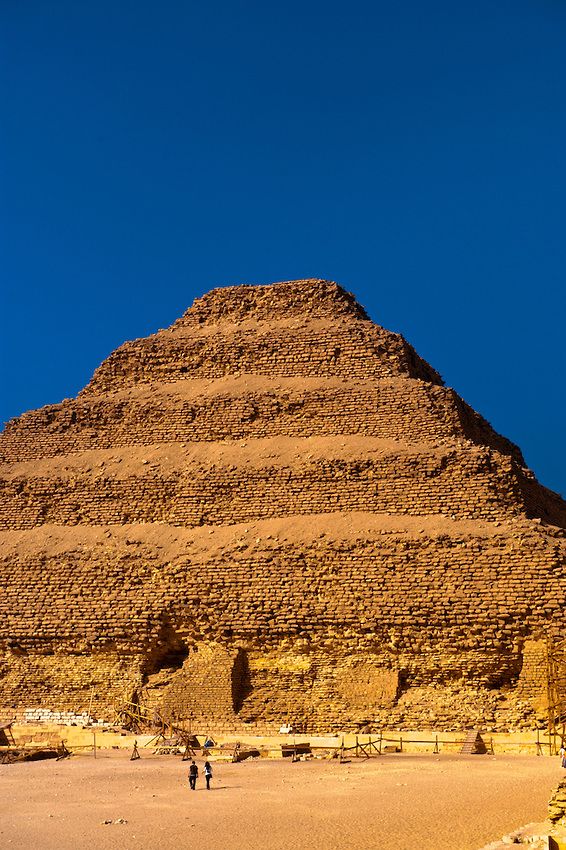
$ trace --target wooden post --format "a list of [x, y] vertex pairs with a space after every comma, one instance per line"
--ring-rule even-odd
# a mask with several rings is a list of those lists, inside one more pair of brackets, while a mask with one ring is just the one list
[[355, 753], [357, 759], [358, 757], [358, 736], [356, 733], [355, 740]]
[[92, 705], [95, 687], [93, 686], [92, 686], [90, 698], [88, 714], [89, 716], [89, 723], [91, 718]]
[[97, 730], [93, 729], [93, 752], [95, 760], [97, 758], [96, 751], [96, 731]]
[[399, 740], [400, 748], [400, 752], [403, 752], [403, 747], [402, 736], [400, 736]]

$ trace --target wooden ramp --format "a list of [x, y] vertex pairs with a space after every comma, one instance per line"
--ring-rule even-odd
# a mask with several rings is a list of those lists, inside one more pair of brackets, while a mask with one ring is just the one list
[[472, 730], [467, 734], [464, 742], [461, 747], [460, 754], [487, 754], [487, 748], [480, 733], [476, 730]]

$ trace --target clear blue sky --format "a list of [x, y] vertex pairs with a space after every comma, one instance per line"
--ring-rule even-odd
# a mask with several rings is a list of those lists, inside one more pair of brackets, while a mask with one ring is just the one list
[[103, 0], [5, 0], [0, 5], [1, 102], [0, 168], [1, 347], [1, 420], [75, 394], [88, 381], [95, 367], [120, 343], [168, 325], [198, 296], [213, 286], [314, 276], [335, 279], [357, 295], [377, 323], [401, 332], [462, 396], [523, 449], [528, 463], [545, 485], [566, 494], [566, 406], [564, 349], [566, 178], [566, 6], [562, 0], [507, 0], [374, 2], [194, 2]]

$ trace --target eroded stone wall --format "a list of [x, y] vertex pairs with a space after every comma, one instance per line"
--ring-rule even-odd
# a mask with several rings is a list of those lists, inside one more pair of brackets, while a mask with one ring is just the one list
[[0, 444], [5, 460], [12, 463], [86, 451], [175, 442], [179, 443], [283, 437], [300, 437], [360, 435], [409, 443], [448, 442], [458, 438], [467, 439], [511, 456], [523, 467], [524, 462], [518, 448], [497, 433], [450, 389], [412, 379], [390, 379], [353, 384], [345, 379], [338, 388], [316, 379], [310, 388], [290, 389], [271, 379], [265, 379], [253, 393], [244, 386], [238, 395], [237, 385], [227, 392], [223, 382], [217, 382], [212, 394], [204, 395], [199, 381], [174, 385], [170, 393], [161, 389], [134, 395], [113, 394], [107, 397], [86, 397], [32, 411], [8, 423]]
[[0, 481], [0, 528], [24, 529], [43, 524], [75, 525], [79, 524], [96, 525], [159, 521], [179, 526], [220, 525], [287, 515], [369, 510], [373, 512], [417, 515], [444, 514], [459, 518], [484, 519], [501, 519], [521, 513], [526, 507], [513, 460], [476, 447], [447, 452], [424, 450], [413, 454], [387, 455], [373, 459], [305, 459], [292, 466], [283, 465], [275, 458], [268, 465], [256, 468], [243, 465], [200, 464], [188, 459], [181, 472], [161, 473], [158, 462], [147, 462], [147, 471], [121, 475], [121, 466], [103, 461], [94, 467], [70, 468], [64, 476], [43, 476], [39, 465], [35, 477], [20, 476]]
[[[9, 587], [2, 605], [13, 614], [4, 621], [2, 636], [18, 670], [39, 653], [44, 667], [53, 662], [52, 676], [77, 711], [90, 696], [90, 677], [99, 659], [115, 658], [114, 669], [127, 671], [126, 681], [142, 687], [145, 657], [147, 673], [159, 668], [158, 644], [163, 638], [164, 622], [188, 655], [175, 684], [162, 704], [169, 711], [189, 706], [192, 716], [218, 716], [218, 705], [231, 720], [277, 724], [283, 713], [315, 726], [350, 726], [367, 715], [396, 717], [408, 726], [422, 721], [431, 707], [404, 697], [412, 688], [458, 688], [478, 691], [491, 706], [485, 717], [495, 725], [498, 693], [516, 686], [522, 671], [524, 638], [558, 623], [565, 598], [555, 590], [564, 585], [565, 552], [525, 526], [472, 538], [453, 521], [432, 536], [366, 530], [367, 539], [346, 541], [333, 536], [331, 516], [318, 537], [282, 541], [258, 524], [252, 529], [235, 528], [231, 540], [215, 545], [213, 529], [199, 529], [197, 540], [177, 541], [174, 557], [168, 537], [160, 548], [158, 531], [150, 546], [136, 527], [102, 535], [85, 547], [54, 540], [55, 551], [17, 559], [11, 553], [1, 565]], [[233, 708], [231, 669], [238, 652], [246, 653], [250, 686], [236, 712]], [[3, 689], [12, 681], [27, 705], [33, 698], [38, 681], [7, 677]], [[394, 694], [378, 683], [385, 674], [398, 677], [399, 706], [393, 708]], [[191, 652], [218, 647], [212, 662], [195, 666]], [[97, 696], [97, 709], [108, 714], [116, 694], [113, 688]], [[455, 700], [446, 722], [457, 724], [466, 721], [461, 706]], [[58, 678], [59, 659], [64, 652], [74, 653]], [[73, 658], [85, 675], [67, 676]], [[97, 564], [96, 597], [92, 595], [92, 564]], [[535, 694], [522, 685], [521, 698], [526, 704]], [[15, 586], [27, 572], [36, 584]], [[212, 538], [207, 552], [201, 551], [205, 537]]]
[[96, 371], [92, 380], [79, 396], [111, 392], [118, 386], [124, 387], [153, 382], [172, 383], [184, 378], [203, 379], [217, 379], [225, 376], [246, 373], [271, 376], [322, 377], [340, 377], [360, 380], [386, 378], [401, 375], [441, 383], [439, 375], [419, 358], [402, 338], [366, 322], [355, 325], [337, 323], [329, 327], [308, 321], [303, 329], [285, 324], [282, 328], [267, 324], [264, 328], [220, 333], [188, 333], [164, 331], [155, 336], [126, 343], [114, 352]]

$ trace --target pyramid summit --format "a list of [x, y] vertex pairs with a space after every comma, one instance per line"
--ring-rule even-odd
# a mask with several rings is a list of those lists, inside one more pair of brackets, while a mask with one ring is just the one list
[[545, 706], [547, 640], [561, 637], [566, 555], [566, 503], [535, 480], [516, 445], [494, 431], [401, 336], [374, 325], [354, 297], [333, 282], [312, 279], [267, 285], [219, 288], [201, 297], [169, 328], [122, 345], [103, 362], [77, 398], [29, 412], [9, 422], [0, 438], [0, 665], [0, 714], [11, 716], [31, 708], [86, 710], [108, 718], [126, 700], [170, 718], [193, 720], [207, 729], [272, 731], [289, 719], [309, 730], [354, 729], [366, 721], [398, 727], [533, 726]]
[[177, 324], [206, 322], [215, 324], [220, 318], [238, 322], [248, 317], [254, 320], [272, 320], [278, 317], [283, 319], [295, 317], [303, 318], [308, 314], [313, 318], [353, 318], [369, 320], [367, 313], [357, 302], [353, 295], [334, 282], [318, 279], [305, 279], [264, 285], [245, 285], [216, 288], [194, 302]]
[[107, 392], [123, 386], [156, 381], [173, 382], [186, 377], [219, 378], [236, 373], [288, 377], [357, 377], [364, 379], [405, 374], [441, 384], [441, 377], [416, 354], [414, 350], [400, 335], [389, 332], [372, 323], [353, 297], [335, 283], [319, 280], [301, 280], [264, 286], [239, 286], [216, 289], [196, 301], [183, 317], [165, 331], [121, 346], [97, 370], [92, 381], [83, 392]]

